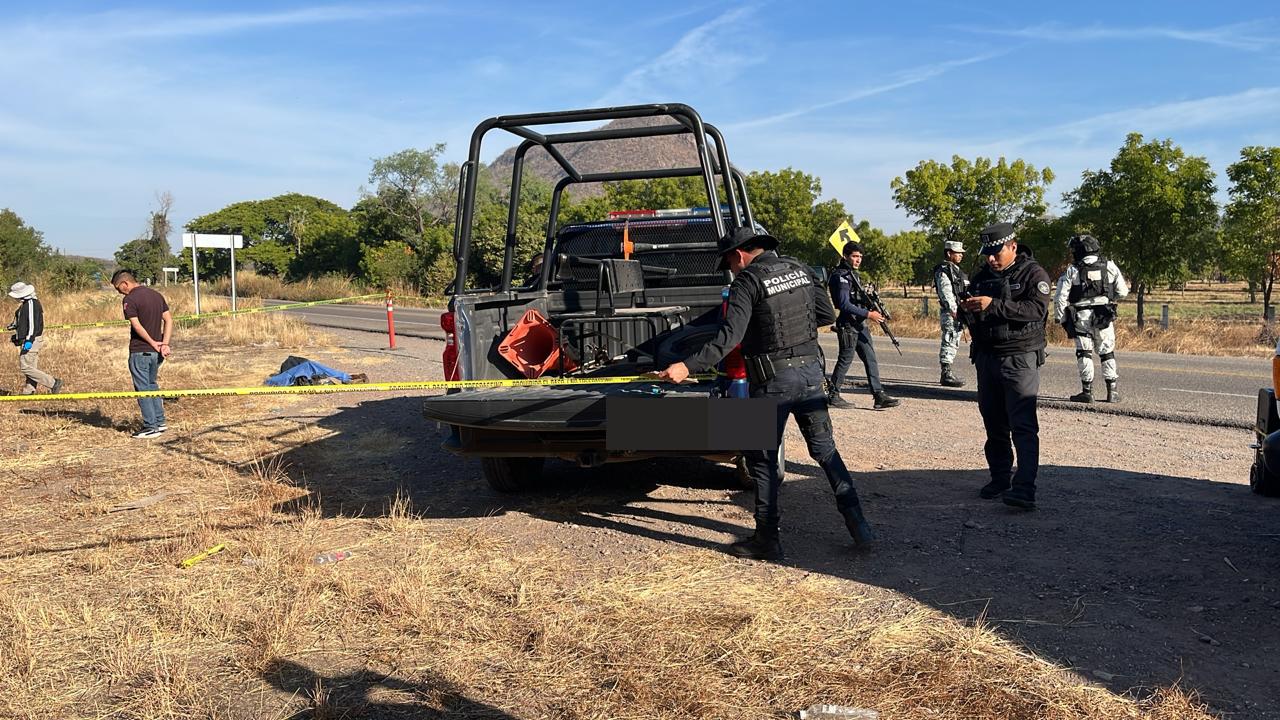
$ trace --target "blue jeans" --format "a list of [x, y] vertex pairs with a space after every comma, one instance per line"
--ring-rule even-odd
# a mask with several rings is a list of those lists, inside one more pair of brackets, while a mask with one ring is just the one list
[[[135, 391], [158, 390], [157, 377], [159, 366], [164, 360], [158, 352], [142, 352], [140, 353], [130, 353], [128, 364]], [[162, 398], [157, 397], [152, 398], [139, 398], [138, 402], [146, 429], [153, 429], [166, 424]]]
[[[850, 474], [835, 446], [823, 383], [823, 368], [821, 362], [816, 359], [802, 368], [786, 368], [779, 371], [776, 377], [762, 384], [752, 384], [751, 397], [777, 400], [777, 438], [780, 445], [788, 418], [794, 415], [805, 440], [810, 456], [817, 462], [827, 478], [835, 495], [837, 508], [847, 519], [861, 514], [861, 506]], [[778, 470], [778, 452], [776, 448], [768, 451], [746, 451], [744, 455], [749, 473], [756, 483], [755, 521], [758, 529], [776, 531], [779, 518], [778, 494], [782, 479]]]

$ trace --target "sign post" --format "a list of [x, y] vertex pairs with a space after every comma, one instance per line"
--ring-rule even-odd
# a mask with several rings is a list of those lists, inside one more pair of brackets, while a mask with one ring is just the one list
[[190, 247], [192, 251], [192, 258], [193, 278], [195, 290], [195, 316], [200, 314], [199, 282], [197, 262], [197, 248], [229, 249], [231, 253], [231, 308], [233, 312], [237, 309], [237, 301], [235, 271], [235, 249], [243, 247], [243, 236], [239, 235], [184, 233], [182, 237], [184, 248]]
[[177, 275], [180, 268], [174, 267], [162, 267], [162, 272], [164, 276], [164, 284], [167, 288], [169, 276], [172, 272], [175, 285], [177, 284]]

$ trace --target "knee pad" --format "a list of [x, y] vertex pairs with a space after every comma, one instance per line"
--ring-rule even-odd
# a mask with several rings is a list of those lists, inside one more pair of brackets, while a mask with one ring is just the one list
[[1109, 352], [1107, 353], [1099, 353], [1100, 360], [1104, 362], [1110, 360], [1115, 360], [1115, 352]]
[[797, 416], [797, 424], [807, 437], [811, 434], [832, 433], [832, 426], [829, 416], [824, 417], [817, 415], [810, 415], [806, 414]]
[[1092, 350], [1078, 349], [1076, 351], [1076, 358], [1090, 358], [1092, 354]]

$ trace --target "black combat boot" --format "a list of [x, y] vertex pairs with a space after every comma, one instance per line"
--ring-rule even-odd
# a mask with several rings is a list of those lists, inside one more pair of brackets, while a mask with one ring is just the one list
[[1015, 507], [1027, 510], [1034, 510], [1036, 506], [1035, 503], [1035, 493], [1034, 488], [1020, 485], [1012, 488], [1002, 493], [1001, 498], [1004, 504]]
[[1071, 401], [1083, 403], [1093, 403], [1092, 386], [1092, 382], [1088, 382], [1082, 381], [1082, 392], [1072, 396], [1069, 398]]
[[854, 508], [844, 514], [845, 522], [847, 528], [856, 545], [860, 547], [864, 547], [871, 544], [876, 540], [876, 536], [871, 527], [863, 515], [860, 508]]
[[945, 363], [941, 365], [941, 371], [940, 384], [945, 387], [957, 388], [964, 387], [965, 382], [954, 375], [951, 364]]
[[758, 527], [752, 536], [734, 542], [726, 546], [726, 551], [736, 557], [777, 562], [783, 560], [784, 556], [783, 551], [776, 528], [762, 528]]
[[846, 409], [854, 407], [852, 403], [842, 398], [841, 394], [837, 391], [833, 391], [829, 393], [827, 398], [829, 406], [838, 409]]
[[980, 489], [979, 496], [983, 499], [995, 499], [1011, 487], [1011, 481], [1007, 479], [1005, 480], [992, 480]]
[[887, 393], [882, 392], [874, 394], [874, 408], [878, 410], [892, 408], [900, 405], [901, 401], [888, 395]]
[[1106, 402], [1111, 403], [1117, 403], [1121, 402], [1121, 396], [1117, 388], [1118, 379], [1111, 380], [1106, 380], [1107, 396]]

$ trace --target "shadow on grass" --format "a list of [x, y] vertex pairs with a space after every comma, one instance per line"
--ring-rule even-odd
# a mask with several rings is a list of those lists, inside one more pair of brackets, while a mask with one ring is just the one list
[[464, 718], [478, 720], [514, 720], [513, 716], [489, 705], [471, 699], [444, 679], [435, 676], [413, 679], [405, 679], [364, 669], [338, 674], [326, 675], [289, 660], [277, 660], [262, 672], [262, 677], [274, 687], [296, 698], [303, 699], [311, 706], [284, 717], [293, 720], [332, 718], [362, 718], [372, 720], [404, 718]]

